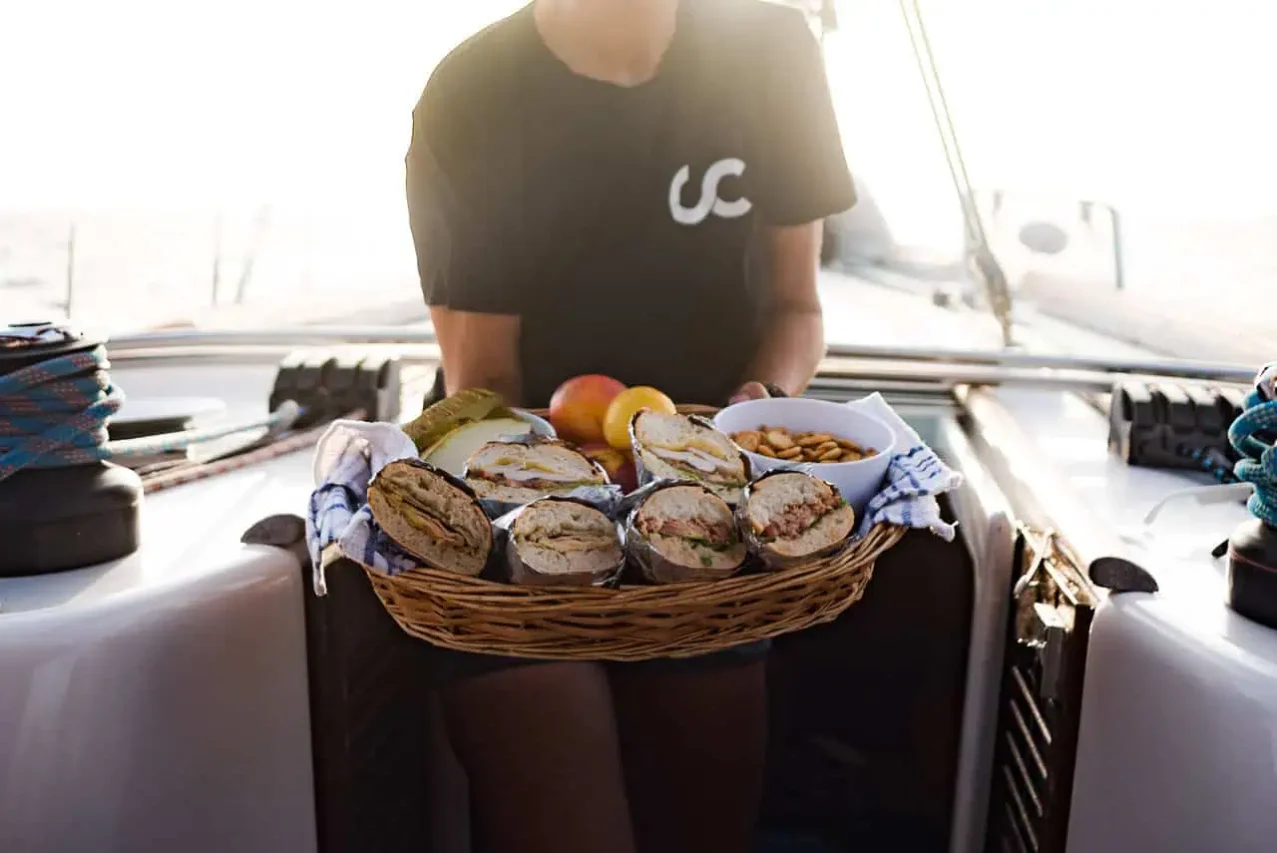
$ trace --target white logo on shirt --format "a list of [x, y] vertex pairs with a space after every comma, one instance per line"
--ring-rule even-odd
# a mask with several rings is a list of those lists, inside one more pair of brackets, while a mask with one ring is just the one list
[[720, 218], [737, 218], [745, 215], [751, 210], [752, 204], [747, 198], [742, 198], [729, 202], [724, 201], [718, 197], [718, 185], [723, 178], [742, 175], [747, 165], [739, 158], [727, 158], [713, 163], [706, 171], [702, 181], [700, 198], [696, 205], [690, 208], [681, 204], [681, 194], [690, 177], [690, 167], [686, 164], [676, 173], [670, 185], [669, 196], [670, 213], [675, 221], [684, 225], [698, 225], [712, 213]]

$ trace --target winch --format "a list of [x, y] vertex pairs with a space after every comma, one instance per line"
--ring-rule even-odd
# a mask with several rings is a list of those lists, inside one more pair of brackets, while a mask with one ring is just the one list
[[1252, 483], [1256, 490], [1247, 505], [1254, 518], [1243, 523], [1233, 532], [1228, 544], [1228, 581], [1230, 606], [1240, 614], [1268, 626], [1277, 628], [1277, 447], [1277, 367], [1277, 362], [1265, 366], [1256, 377], [1254, 391], [1246, 398], [1244, 410], [1229, 429], [1229, 440], [1242, 458], [1234, 468], [1238, 479]]
[[41, 322], [0, 326], [0, 576], [34, 575], [73, 569], [125, 556], [138, 549], [142, 482], [136, 473], [105, 461], [106, 419], [118, 408], [121, 397], [110, 384], [103, 340], [85, 335], [65, 325]]

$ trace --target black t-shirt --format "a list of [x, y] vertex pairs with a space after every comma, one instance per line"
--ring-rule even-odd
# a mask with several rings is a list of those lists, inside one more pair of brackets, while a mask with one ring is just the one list
[[742, 381], [757, 348], [767, 292], [754, 242], [758, 227], [807, 223], [850, 207], [854, 199], [818, 46], [801, 12], [759, 0], [682, 0], [675, 35], [654, 78], [642, 85], [621, 87], [575, 74], [548, 49], [536, 29], [531, 5], [486, 29], [455, 49], [435, 70], [416, 108], [407, 166], [409, 212], [426, 303], [464, 311], [520, 315], [524, 404], [544, 405], [559, 382], [582, 373], [606, 373], [629, 385], [654, 385], [679, 402], [721, 403]]

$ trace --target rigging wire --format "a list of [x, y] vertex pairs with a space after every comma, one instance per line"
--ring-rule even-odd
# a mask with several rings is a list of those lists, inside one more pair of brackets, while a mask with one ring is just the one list
[[968, 247], [976, 267], [977, 274], [983, 282], [990, 307], [1000, 326], [1004, 346], [1013, 346], [1011, 304], [1006, 277], [990, 246], [983, 222], [975, 203], [975, 196], [944, 91], [918, 0], [899, 0], [899, 5], [936, 128], [963, 215]]

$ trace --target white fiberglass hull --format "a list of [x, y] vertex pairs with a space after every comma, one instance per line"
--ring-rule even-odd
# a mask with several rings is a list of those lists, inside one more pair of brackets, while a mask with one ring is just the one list
[[[53, 575], [0, 580], [0, 850], [15, 853], [186, 851], [190, 853], [272, 850], [306, 853], [316, 846], [301, 567], [285, 550], [239, 545], [239, 534], [256, 520], [276, 512], [297, 510], [296, 496], [309, 486], [309, 455], [301, 452], [258, 467], [147, 496], [142, 515], [144, 549], [115, 563]], [[272, 369], [231, 373], [239, 388], [230, 401], [264, 408]], [[116, 380], [145, 394], [148, 385], [199, 378], [198, 371], [119, 370]]]

